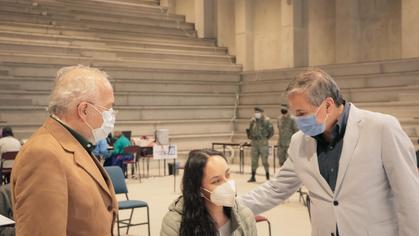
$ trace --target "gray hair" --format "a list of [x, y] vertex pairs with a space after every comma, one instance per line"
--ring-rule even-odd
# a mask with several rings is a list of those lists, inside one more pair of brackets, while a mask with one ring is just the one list
[[324, 71], [320, 69], [314, 68], [316, 69], [310, 69], [299, 74], [296, 78], [291, 81], [286, 91], [288, 95], [292, 93], [297, 92], [305, 93], [310, 103], [315, 106], [320, 106], [323, 101], [328, 97], [332, 97], [337, 107], [344, 103], [344, 100], [341, 94], [340, 89], [336, 83], [329, 74]]
[[[62, 67], [57, 73], [55, 83], [51, 93], [48, 108], [48, 112], [57, 116], [66, 114], [71, 108], [83, 101], [95, 103], [97, 98], [97, 86], [98, 82], [102, 82], [102, 84], [110, 84], [107, 73], [104, 72], [98, 69], [82, 65], [78, 65], [74, 66]], [[83, 72], [78, 74], [74, 75], [76, 71]]]

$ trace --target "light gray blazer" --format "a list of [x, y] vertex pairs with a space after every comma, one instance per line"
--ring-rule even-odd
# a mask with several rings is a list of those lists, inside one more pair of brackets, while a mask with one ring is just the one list
[[339, 166], [339, 170], [335, 192], [331, 190], [324, 178], [320, 174], [316, 150], [316, 141], [312, 138], [299, 131], [293, 137], [288, 151], [289, 157], [275, 177], [239, 199], [242, 204], [248, 207], [256, 214], [260, 213], [272, 208], [281, 203], [296, 191], [302, 183], [308, 189], [311, 200], [311, 210], [312, 236], [328, 236], [335, 232], [338, 224], [340, 236], [419, 236], [419, 179], [416, 163], [415, 151], [411, 141], [402, 129], [398, 121], [392, 116], [362, 110], [351, 105]]

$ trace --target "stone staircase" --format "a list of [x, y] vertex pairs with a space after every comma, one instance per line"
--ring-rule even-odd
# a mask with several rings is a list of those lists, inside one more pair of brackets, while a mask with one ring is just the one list
[[198, 39], [193, 24], [185, 22], [185, 17], [171, 14], [155, 0], [0, 0], [0, 126], [12, 126], [18, 138], [28, 138], [42, 123], [47, 116], [46, 108], [56, 71], [63, 66], [78, 64], [85, 64], [100, 68], [109, 73], [115, 90], [117, 117], [116, 130], [132, 130], [134, 136], [152, 134], [156, 128], [166, 128], [170, 130], [171, 142], [178, 145], [181, 155], [194, 148], [210, 147], [211, 142], [230, 142], [234, 129], [233, 122], [240, 77], [241, 66], [235, 64], [235, 58], [229, 55], [226, 48], [217, 47], [214, 40]]
[[[373, 111], [390, 114], [398, 118], [403, 128], [417, 148], [419, 147], [417, 142], [419, 137], [419, 59], [400, 60], [355, 64], [329, 65], [321, 67], [332, 75], [339, 85], [346, 100], [352, 102], [358, 107]], [[239, 106], [237, 116], [238, 118], [235, 124], [235, 135], [232, 141], [239, 142], [247, 141], [244, 130], [249, 126], [249, 119], [253, 114], [253, 110], [254, 106], [262, 106], [267, 114], [272, 120], [276, 129], [276, 119], [280, 113], [280, 104], [286, 102], [285, 90], [290, 80], [305, 68], [296, 68], [292, 69], [288, 69], [265, 71], [243, 73], [240, 88], [240, 93]], [[277, 133], [271, 140], [271, 144], [276, 144], [278, 138]]]

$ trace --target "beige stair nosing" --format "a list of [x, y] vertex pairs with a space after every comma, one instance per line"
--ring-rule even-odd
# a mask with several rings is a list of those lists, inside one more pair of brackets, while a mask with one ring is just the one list
[[[399, 90], [412, 90], [417, 89], [419, 93], [419, 84], [417, 85], [406, 85], [398, 86], [378, 87], [365, 87], [357, 88], [359, 87], [351, 88], [342, 88], [341, 91], [343, 93], [365, 92], [373, 92]], [[281, 91], [275, 91], [263, 92], [263, 95], [282, 95], [286, 93], [285, 89]], [[260, 96], [261, 92], [257, 91], [259, 92], [244, 92], [240, 93], [240, 96], [246, 96], [244, 97], [253, 96]]]
[[[189, 75], [193, 74], [204, 75], [227, 75], [236, 77], [233, 82], [239, 81], [239, 73], [232, 71], [193, 71], [189, 70], [169, 69], [161, 70], [157, 71], [153, 69], [147, 68], [129, 68], [118, 66], [115, 66], [104, 68], [104, 70], [111, 74], [113, 73], [126, 72], [151, 73], [156, 74], [175, 73], [173, 74], [185, 75], [185, 74]], [[57, 70], [62, 67], [54, 64], [50, 64], [46, 63], [42, 64], [32, 64], [17, 62], [8, 62], [3, 64], [13, 68], [20, 67], [30, 68], [37, 69], [41, 68], [44, 69], [54, 69], [54, 77]], [[120, 76], [119, 79], [126, 81], [133, 81], [137, 80], [146, 81], [149, 79], [125, 77]], [[30, 77], [33, 78], [41, 78], [50, 77], [52, 76], [40, 75], [42, 76], [30, 75], [18, 75], [19, 77], [24, 78]], [[166, 79], [163, 81], [177, 81], [180, 79]], [[14, 72], [9, 75], [14, 76]], [[228, 80], [227, 82], [232, 82], [232, 80]], [[209, 81], [207, 80], [199, 80], [202, 81]], [[187, 79], [182, 81], [188, 81]], [[211, 82], [214, 80], [210, 80]]]
[[[42, 30], [46, 30], [51, 33], [51, 31], [59, 31], [64, 32], [69, 31], [73, 31], [88, 34], [83, 30], [87, 29], [82, 29], [78, 27], [69, 26], [65, 26], [55, 25], [56, 26], [41, 24], [36, 24], [24, 22], [7, 21], [3, 21], [3, 23], [7, 23], [9, 25], [30, 27], [31, 28], [37, 28]], [[214, 40], [210, 39], [204, 39], [190, 38], [171, 35], [159, 35], [164, 37], [160, 39], [160, 41], [171, 40], [175, 41], [177, 40], [184, 41], [188, 41], [188, 43], [194, 43], [197, 45], [201, 45], [206, 46], [213, 47]], [[133, 38], [137, 39], [138, 33], [127, 33], [119, 37], [129, 37], [129, 39], [123, 38], [114, 39], [116, 37], [110, 38], [109, 32], [105, 31], [96, 30], [95, 32], [88, 32], [89, 35], [95, 35], [95, 37], [99, 39], [110, 40], [117, 40], [115, 41], [123, 40], [127, 40], [133, 42], [137, 42]], [[155, 34], [142, 34], [140, 40], [145, 41], [148, 37], [148, 41], [158, 40]], [[110, 35], [115, 36], [114, 33]], [[56, 34], [50, 34], [53, 35], [58, 35]], [[170, 42], [174, 44], [176, 43]]]
[[[373, 106], [378, 106], [382, 107], [399, 105], [402, 106], [418, 106], [419, 109], [419, 101], [393, 101], [389, 102], [357, 102], [353, 104], [358, 107]], [[252, 109], [256, 106], [254, 105], [259, 105], [261, 104], [248, 104], [244, 105], [238, 105], [239, 109]], [[276, 108], [280, 107], [281, 104], [279, 103], [275, 104], [269, 104], [261, 105], [262, 106], [265, 108]]]
[[[240, 65], [232, 64], [225, 65], [221, 64], [214, 64], [192, 63], [179, 63], [169, 62], [171, 63], [154, 62], [150, 64], [146, 64], [147, 62], [143, 60], [129, 60], [119, 61], [103, 59], [100, 60], [98, 59], [87, 57], [79, 57], [63, 56], [58, 59], [54, 56], [54, 62], [49, 64], [58, 65], [67, 65], [68, 63], [59, 62], [59, 60], [76, 60], [80, 63], [88, 63], [94, 66], [104, 67], [108, 67], [145, 68], [151, 68], [151, 64], [157, 69], [175, 69], [180, 67], [178, 66], [185, 66], [184, 70], [199, 71], [205, 71], [212, 67], [211, 71], [216, 69], [220, 71], [225, 71], [238, 72], [242, 69]], [[8, 56], [8, 58], [13, 56], [18, 57], [25, 57], [25, 59], [32, 58], [52, 58], [51, 56], [45, 55], [39, 55], [35, 56], [31, 54], [15, 53], [4, 53], [0, 52], [0, 56]], [[198, 68], [195, 66], [203, 66], [204, 64], [204, 68]], [[159, 65], [163, 66], [163, 68], [157, 66]], [[7, 61], [11, 63], [11, 60]], [[219, 70], [224, 69], [226, 70]]]
[[[171, 124], [180, 124], [199, 123], [232, 123], [231, 119], [205, 119], [183, 120], [132, 120], [121, 120], [117, 119], [117, 125], [124, 125], [135, 124], [144, 125]], [[0, 125], [5, 124], [9, 126], [15, 127], [34, 126], [42, 124], [42, 122], [32, 122], [34, 123], [27, 122], [23, 123], [15, 122], [16, 123], [10, 122], [0, 122]]]
[[44, 37], [47, 38], [61, 39], [69, 41], [73, 41], [77, 40], [78, 41], [97, 42], [106, 44], [107, 43], [133, 43], [133, 44], [137, 43], [143, 45], [155, 45], [170, 46], [177, 47], [175, 46], [183, 47], [187, 47], [193, 49], [217, 50], [218, 51], [227, 50], [227, 47], [208, 46], [204, 45], [194, 45], [186, 44], [189, 42], [185, 42], [185, 44], [175, 43], [164, 43], [152, 42], [152, 40], [142, 40], [140, 39], [136, 41], [130, 40], [122, 40], [106, 39], [102, 39], [91, 37], [87, 37], [72, 35], [74, 36], [66, 35], [62, 35], [46, 34], [48, 35], [38, 33], [28, 32], [16, 31], [12, 31], [0, 30], [0, 33], [11, 34], [26, 36]]
[[[115, 109], [124, 110], [140, 110], [138, 109], [147, 110], [154, 110], [159, 109], [159, 110], [163, 109], [168, 110], [177, 110], [181, 109], [186, 110], [198, 110], [219, 109], [229, 109], [233, 110], [234, 106], [221, 105], [217, 106], [212, 106], [206, 105], [202, 106], [196, 105], [183, 106], [179, 105], [175, 106], [171, 105], [157, 106], [143, 106], [133, 105], [129, 106], [123, 105], [125, 106], [115, 106]], [[18, 107], [14, 106], [2, 105], [1, 107], [0, 105], [0, 110], [2, 109], [15, 110], [45, 110], [46, 112], [47, 106], [43, 105], [41, 106], [37, 105], [25, 106], [20, 106]]]
[[[36, 20], [37, 24], [41, 24], [50, 25], [53, 21], [56, 25], [65, 26], [70, 25], [79, 28], [85, 27], [85, 30], [91, 29], [90, 30], [106, 31], [124, 33], [126, 34], [131, 33], [145, 33], [158, 35], [162, 35], [183, 37], [195, 34], [195, 29], [187, 29], [183, 30], [176, 27], [157, 26], [145, 25], [133, 25], [130, 28], [128, 23], [116, 23], [106, 22], [106, 24], [102, 24], [105, 22], [88, 20], [86, 21], [81, 20], [67, 19], [47, 18], [44, 16], [34, 14], [30, 15], [25, 14], [21, 13], [8, 13], [13, 14], [19, 17], [19, 21], [13, 18], [8, 18], [9, 21], [16, 22], [20, 22], [25, 19], [27, 23]], [[127, 27], [121, 30], [121, 26]]]
[[[148, 95], [154, 97], [165, 96], [169, 96], [178, 97], [176, 96], [185, 97], [192, 97], [201, 96], [210, 97], [214, 96], [219, 97], [234, 97], [237, 95], [234, 93], [209, 93], [211, 92], [203, 93], [204, 92], [199, 93], [185, 92], [186, 93], [176, 92], [155, 92], [157, 91], [149, 92], [127, 92], [123, 91], [121, 92], [115, 91], [114, 93], [115, 97], [122, 96], [127, 96], [131, 95], [138, 96], [146, 96]], [[2, 88], [0, 88], [0, 98], [4, 95], [50, 95], [50, 91], [38, 91], [16, 90], [2, 90]]]
[[[14, 40], [13, 42], [2, 38], [0, 34], [0, 44], [10, 44], [22, 46], [32, 46], [47, 47], [65, 49], [73, 49], [80, 50], [80, 54], [83, 50], [87, 51], [91, 51], [95, 52], [96, 51], [102, 52], [117, 53], [115, 54], [122, 53], [143, 54], [147, 54], [159, 56], [163, 56], [167, 55], [185, 57], [191, 56], [192, 57], [199, 57], [203, 58], [203, 60], [211, 58], [214, 59], [221, 59], [232, 60], [232, 57], [228, 55], [207, 54], [189, 53], [177, 53], [183, 50], [171, 50], [153, 49], [137, 48], [134, 50], [112, 48], [110, 47], [103, 47], [85, 46], [71, 45], [71, 42], [65, 44], [64, 42], [60, 43], [59, 41], [54, 43], [59, 43], [56, 45], [49, 44], [46, 42], [32, 40], [29, 42], [25, 40]], [[197, 60], [196, 58], [189, 60]]]

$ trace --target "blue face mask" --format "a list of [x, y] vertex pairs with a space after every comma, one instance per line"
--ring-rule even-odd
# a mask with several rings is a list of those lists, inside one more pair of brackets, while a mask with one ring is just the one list
[[309, 136], [316, 136], [323, 133], [325, 130], [325, 122], [327, 118], [327, 115], [325, 121], [319, 124], [317, 123], [317, 119], [316, 117], [318, 110], [315, 114], [297, 117], [295, 117], [295, 120], [298, 127], [303, 133]]

